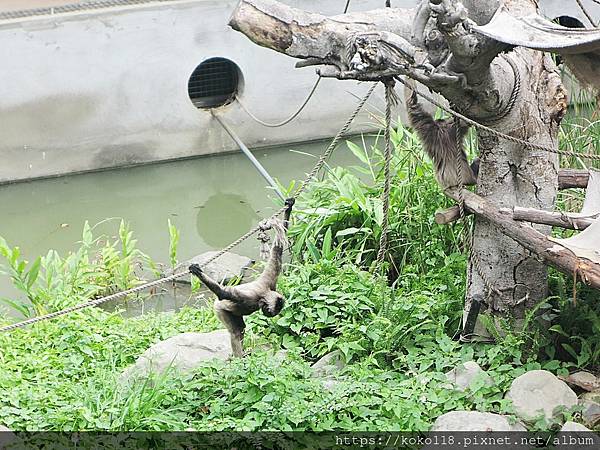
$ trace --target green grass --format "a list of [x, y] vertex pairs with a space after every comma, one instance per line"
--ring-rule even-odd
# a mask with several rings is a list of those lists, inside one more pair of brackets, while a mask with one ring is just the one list
[[[135, 319], [93, 308], [0, 335], [0, 422], [15, 430], [354, 430], [427, 430], [438, 415], [458, 409], [511, 413], [511, 405], [502, 397], [514, 378], [528, 370], [542, 368], [563, 374], [578, 368], [597, 369], [600, 356], [600, 304], [597, 291], [579, 288], [577, 302], [573, 304], [571, 282], [564, 276], [551, 271], [552, 296], [537, 308], [537, 314], [550, 322], [550, 329], [539, 326], [532, 314], [524, 332], [507, 334], [492, 345], [475, 344], [462, 346], [452, 339], [460, 325], [465, 285], [466, 258], [463, 253], [462, 225], [438, 226], [433, 221], [434, 210], [449, 204], [435, 183], [429, 163], [424, 160], [416, 138], [402, 128], [393, 135], [395, 146], [388, 268], [392, 286], [370, 272], [381, 231], [381, 153], [375, 148], [348, 147], [358, 160], [351, 168], [329, 167], [323, 179], [299, 200], [291, 233], [294, 243], [293, 258], [278, 286], [288, 300], [282, 314], [269, 320], [257, 314], [250, 318], [246, 344], [254, 352], [242, 360], [207, 363], [189, 377], [170, 372], [128, 388], [119, 383], [119, 374], [153, 343], [185, 331], [210, 331], [220, 326], [211, 309], [186, 309], [170, 314], [146, 314]], [[139, 249], [127, 224], [121, 224], [117, 240], [92, 236], [93, 228], [85, 226], [80, 250], [64, 257], [53, 252], [28, 264], [20, 259], [19, 251], [0, 240], [5, 272], [11, 277], [21, 296], [4, 302], [26, 316], [52, 311], [140, 283], [157, 268]], [[475, 384], [470, 391], [461, 393], [444, 388], [444, 373], [462, 361], [476, 360], [494, 380], [494, 386]], [[310, 375], [310, 363], [335, 348], [341, 351], [349, 363], [339, 384], [330, 391]], [[170, 264], [176, 264], [178, 232], [171, 228]], [[274, 351], [287, 348], [288, 357], [283, 364]], [[557, 424], [538, 422], [533, 428], [550, 429]], [[560, 207], [570, 207], [563, 197]]]

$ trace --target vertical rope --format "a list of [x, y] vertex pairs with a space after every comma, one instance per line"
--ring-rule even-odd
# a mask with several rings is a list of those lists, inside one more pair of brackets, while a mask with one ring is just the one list
[[385, 161], [384, 170], [384, 176], [383, 205], [383, 216], [379, 249], [377, 257], [376, 270], [379, 270], [385, 258], [388, 240], [389, 214], [391, 179], [391, 173], [390, 169], [392, 156], [391, 147], [391, 123], [392, 107], [394, 96], [394, 84], [392, 80], [385, 81], [385, 95], [386, 103], [385, 126], [384, 138], [385, 144], [385, 150], [384, 157]]

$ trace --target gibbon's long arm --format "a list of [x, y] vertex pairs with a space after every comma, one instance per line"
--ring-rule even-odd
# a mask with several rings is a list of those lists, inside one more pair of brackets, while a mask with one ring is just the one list
[[[283, 247], [284, 243], [276, 240], [273, 244], [268, 262], [259, 279], [261, 281], [266, 283], [270, 290], [275, 290], [278, 276], [281, 272], [282, 267]], [[289, 198], [284, 202], [287, 207], [285, 212], [283, 221], [284, 229], [287, 232], [289, 225], [289, 221], [293, 207], [295, 203], [295, 198]]]
[[224, 286], [212, 279], [211, 277], [204, 273], [198, 264], [193, 264], [189, 266], [190, 272], [194, 275], [198, 277], [204, 284], [207, 287], [219, 298], [229, 298], [234, 297], [234, 293], [232, 287]]
[[[437, 181], [444, 189], [455, 186], [476, 184], [477, 178], [473, 169], [469, 164], [464, 149], [463, 141], [468, 128], [455, 119], [445, 119], [435, 120], [432, 115], [426, 112], [418, 100], [414, 81], [410, 80], [405, 85], [405, 96], [407, 100], [406, 107], [410, 123], [422, 142], [424, 151], [432, 159]], [[474, 166], [478, 166], [477, 162]]]
[[411, 114], [410, 121], [412, 126], [416, 129], [422, 129], [426, 127], [438, 128], [438, 125], [431, 115], [424, 110], [418, 99], [415, 85], [413, 84], [414, 89], [409, 91], [408, 98], [408, 105], [411, 110]]
[[275, 290], [276, 288], [277, 279], [281, 271], [282, 265], [283, 248], [283, 244], [278, 242], [273, 244], [270, 255], [269, 259], [266, 266], [257, 281], [266, 283], [269, 290]]

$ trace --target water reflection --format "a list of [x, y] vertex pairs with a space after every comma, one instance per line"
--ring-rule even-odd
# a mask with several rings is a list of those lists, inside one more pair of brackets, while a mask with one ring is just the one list
[[197, 206], [196, 228], [199, 237], [209, 246], [215, 248], [220, 248], [224, 247], [239, 236], [244, 234], [258, 222], [261, 218], [252, 208], [246, 198], [236, 194], [226, 193], [217, 193], [213, 195], [202, 205]]
[[[129, 222], [141, 249], [158, 262], [167, 262], [169, 258], [169, 236], [167, 224], [168, 218], [180, 230], [179, 260], [185, 260], [206, 251], [220, 249], [246, 232], [262, 218], [271, 215], [278, 207], [278, 199], [242, 153], [217, 156], [31, 182], [0, 186], [0, 203], [2, 210], [0, 233], [12, 246], [19, 245], [24, 258], [31, 260], [55, 248], [62, 256], [78, 247], [84, 222], [88, 220], [91, 225], [102, 223], [94, 229], [94, 235], [116, 236], [120, 217]], [[305, 144], [256, 151], [255, 155], [272, 175], [284, 185], [295, 179], [302, 179], [312, 167], [329, 142], [322, 141]], [[357, 160], [342, 143], [332, 158], [332, 163], [341, 165], [356, 164]], [[21, 298], [6, 275], [0, 275], [0, 297]], [[236, 252], [254, 258], [258, 257], [258, 242], [251, 238], [236, 248]]]

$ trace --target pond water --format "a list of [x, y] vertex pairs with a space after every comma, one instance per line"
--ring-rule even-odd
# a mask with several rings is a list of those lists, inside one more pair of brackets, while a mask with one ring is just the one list
[[[92, 225], [105, 221], [96, 228], [95, 235], [104, 234], [115, 235], [121, 218], [129, 222], [138, 242], [138, 247], [158, 262], [168, 262], [169, 243], [168, 218], [180, 231], [179, 260], [183, 261], [208, 250], [219, 250], [246, 232], [263, 218], [271, 215], [276, 209], [276, 196], [244, 155], [236, 153], [166, 163], [0, 186], [0, 202], [3, 214], [0, 224], [0, 234], [13, 246], [18, 245], [25, 259], [33, 259], [55, 248], [62, 255], [77, 248], [84, 222], [88, 221]], [[275, 179], [286, 185], [292, 180], [301, 180], [311, 168], [330, 141], [313, 142], [258, 150], [253, 153]], [[330, 162], [341, 165], [352, 164], [358, 162], [345, 145], [341, 143]], [[235, 252], [254, 258], [258, 255], [258, 242], [251, 238], [236, 248]], [[20, 298], [6, 275], [0, 275], [0, 297]], [[179, 306], [184, 294], [180, 299], [161, 298], [146, 306], [166, 310]], [[361, 137], [354, 137], [353, 141], [361, 144]], [[137, 313], [142, 306], [137, 305], [132, 312]]]

